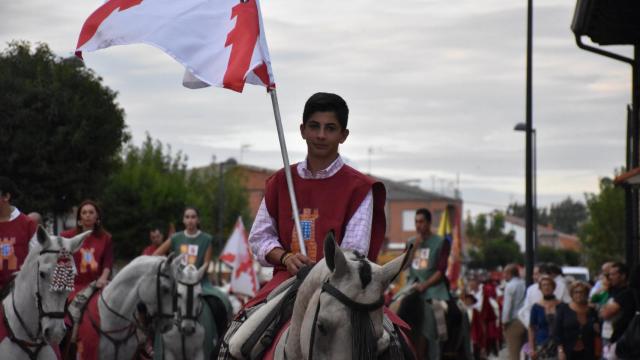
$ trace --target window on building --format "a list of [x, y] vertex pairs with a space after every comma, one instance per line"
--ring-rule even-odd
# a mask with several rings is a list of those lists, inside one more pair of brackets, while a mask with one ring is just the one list
[[405, 231], [414, 231], [415, 229], [415, 210], [403, 210], [402, 213], [402, 230]]

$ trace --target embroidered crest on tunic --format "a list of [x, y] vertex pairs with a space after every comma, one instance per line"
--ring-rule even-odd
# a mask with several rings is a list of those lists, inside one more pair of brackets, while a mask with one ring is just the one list
[[89, 271], [89, 269], [94, 272], [98, 270], [98, 264], [94, 257], [95, 249], [93, 248], [80, 248], [81, 256], [80, 272], [85, 273]]
[[[303, 238], [307, 252], [307, 256], [313, 261], [317, 261], [317, 252], [316, 235], [315, 222], [319, 216], [319, 212], [318, 209], [314, 209], [304, 208], [300, 217], [301, 226], [302, 228]], [[292, 234], [291, 251], [294, 253], [299, 253], [300, 251], [297, 231], [292, 228]]]
[[7, 264], [7, 269], [11, 271], [16, 270], [18, 266], [17, 262], [17, 258], [15, 254], [14, 243], [15, 245], [15, 237], [9, 238], [0, 238], [0, 271], [4, 270], [5, 260]]

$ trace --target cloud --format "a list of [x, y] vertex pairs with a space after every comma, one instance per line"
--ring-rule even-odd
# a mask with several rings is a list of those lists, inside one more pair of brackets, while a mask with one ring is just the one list
[[[452, 181], [459, 175], [463, 196], [480, 202], [504, 206], [513, 199], [520, 199], [524, 190], [524, 134], [512, 131], [515, 124], [524, 121], [526, 3], [503, 0], [428, 0], [412, 0], [393, 2], [323, 0], [303, 3], [278, 0], [261, 3], [276, 78], [285, 131], [292, 160], [302, 159], [306, 149], [297, 132], [304, 102], [315, 91], [332, 91], [343, 95], [350, 107], [350, 137], [341, 151], [358, 167], [394, 179], [420, 178], [422, 186], [430, 187], [432, 175]], [[564, 194], [579, 195], [586, 191], [596, 191], [599, 177], [609, 175], [623, 162], [626, 121], [625, 107], [630, 97], [630, 69], [625, 65], [578, 49], [569, 28], [574, 5], [560, 0], [537, 0], [534, 8], [534, 124], [538, 138], [539, 202], [558, 200]], [[218, 159], [240, 155], [241, 144], [252, 144], [243, 154], [243, 162], [274, 168], [281, 166], [270, 100], [264, 89], [248, 86], [242, 95], [220, 89], [188, 90], [181, 87], [182, 67], [160, 51], [147, 45], [117, 47], [85, 55], [87, 65], [103, 77], [105, 84], [119, 92], [118, 102], [124, 107], [134, 142], [141, 142], [146, 132], [189, 155], [191, 165], [205, 165], [215, 154]], [[46, 42], [61, 56], [71, 55], [82, 23], [97, 4], [81, 0], [53, 3], [47, 0], [31, 0], [27, 2], [1, 2], [0, 42], [16, 39]], [[628, 49], [619, 46], [614, 49], [628, 55]]]

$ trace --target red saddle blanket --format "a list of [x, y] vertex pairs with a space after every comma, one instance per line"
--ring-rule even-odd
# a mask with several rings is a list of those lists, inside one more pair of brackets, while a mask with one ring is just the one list
[[[78, 328], [77, 339], [76, 360], [93, 360], [98, 359], [99, 345], [100, 336], [96, 328], [96, 327], [100, 327], [100, 316], [98, 308], [98, 304], [99, 294], [96, 294], [90, 298], [83, 314]], [[95, 323], [95, 327], [91, 322]]]
[[[4, 319], [4, 307], [0, 305], [0, 343], [1, 343], [6, 339], [4, 338], [9, 338], [9, 329], [6, 327]], [[57, 359], [60, 360], [62, 359], [60, 351], [58, 346], [57, 345], [53, 346], [49, 344], [47, 344], [39, 351], [43, 351], [48, 347], [52, 348], [55, 354]], [[1, 354], [0, 358], [3, 358]], [[34, 349], [36, 348], [31, 348]]]

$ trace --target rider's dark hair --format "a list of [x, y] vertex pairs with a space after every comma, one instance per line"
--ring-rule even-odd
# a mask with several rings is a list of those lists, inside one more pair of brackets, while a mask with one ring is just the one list
[[317, 112], [333, 112], [341, 126], [342, 130], [347, 129], [349, 110], [345, 100], [338, 95], [331, 93], [318, 92], [312, 95], [305, 104], [303, 112], [303, 124], [306, 124], [310, 117]]
[[103, 222], [102, 210], [95, 201], [88, 199], [82, 202], [78, 207], [76, 213], [76, 233], [80, 233], [84, 231], [80, 222], [81, 218], [81, 212], [83, 207], [87, 205], [93, 206], [96, 212], [97, 216], [96, 222], [93, 229], [93, 234], [100, 235], [104, 230], [102, 222]]
[[421, 209], [416, 210], [416, 216], [419, 215], [423, 215], [425, 219], [428, 223], [431, 223], [432, 221], [432, 217], [431, 213], [428, 209], [424, 208], [419, 208]]
[[0, 195], [5, 196], [3, 195], [10, 194], [11, 196], [10, 201], [12, 201], [18, 198], [19, 196], [19, 192], [14, 182], [9, 178], [5, 176], [0, 176]]

